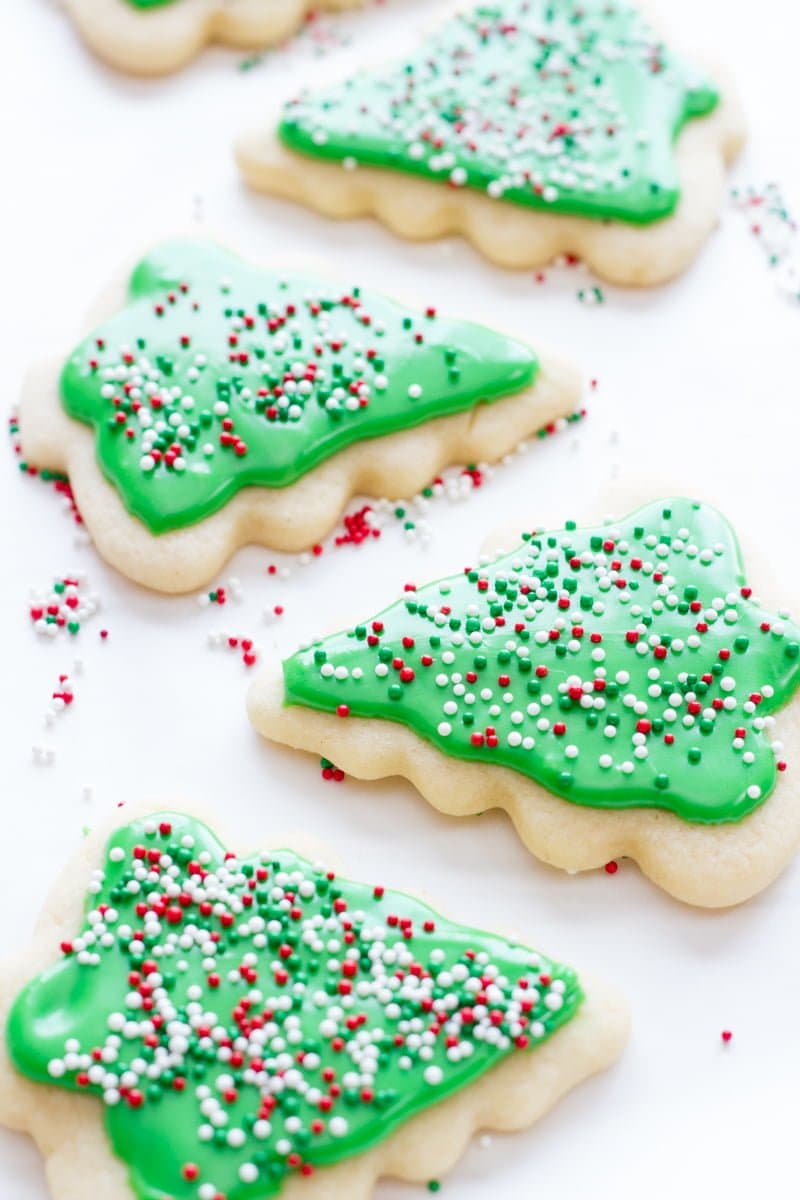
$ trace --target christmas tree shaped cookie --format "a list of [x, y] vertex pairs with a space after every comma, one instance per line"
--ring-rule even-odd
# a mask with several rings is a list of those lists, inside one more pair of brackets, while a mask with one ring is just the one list
[[210, 42], [219, 42], [243, 49], [260, 50], [283, 41], [295, 32], [309, 13], [324, 10], [338, 11], [358, 6], [361, 0], [323, 0], [319, 3], [308, 0], [65, 0], [65, 6], [88, 46], [100, 57], [117, 69], [141, 75], [158, 75], [177, 70], [189, 62]]
[[[160, 812], [116, 830], [106, 844], [96, 836], [66, 880], [26, 961], [3, 971], [0, 993], [7, 1054], [0, 1061], [0, 1119], [34, 1136], [47, 1157], [53, 1197], [63, 1200], [85, 1194], [86, 1180], [103, 1178], [102, 1200], [260, 1200], [283, 1195], [330, 1200], [367, 1200], [382, 1173], [422, 1181], [451, 1167], [477, 1126], [517, 1129], [535, 1121], [569, 1088], [615, 1059], [626, 1037], [626, 1010], [612, 989], [594, 982], [584, 986], [575, 972], [516, 942], [448, 921], [411, 896], [344, 879], [287, 848], [236, 858], [194, 816]], [[80, 917], [80, 875], [89, 888]]]
[[67, 471], [83, 518], [103, 557], [134, 580], [164, 591], [184, 591], [206, 583], [239, 546], [251, 541], [294, 552], [314, 544], [334, 526], [350, 496], [357, 492], [396, 498], [415, 493], [450, 462], [497, 459], [557, 417], [569, 415], [577, 404], [580, 384], [572, 370], [522, 342], [472, 323], [446, 319], [432, 306], [415, 312], [351, 283], [340, 285], [294, 272], [259, 269], [209, 242], [173, 241], [154, 250], [132, 271], [126, 291], [110, 300], [107, 317], [68, 356], [37, 371], [26, 388], [20, 412], [22, 444], [32, 464]]
[[419, 239], [460, 232], [495, 263], [523, 268], [539, 265], [564, 252], [581, 256], [602, 275], [621, 283], [650, 284], [665, 280], [687, 266], [716, 222], [724, 191], [724, 166], [740, 146], [742, 130], [734, 98], [666, 46], [634, 6], [620, 0], [512, 0], [511, 4], [478, 6], [453, 18], [399, 64], [373, 67], [321, 91], [305, 91], [289, 102], [267, 130], [241, 140], [239, 163], [252, 186], [300, 200], [338, 218], [372, 213], [400, 234]]
[[526, 532], [513, 552], [412, 592], [380, 614], [298, 652], [284, 663], [282, 677], [258, 680], [251, 693], [250, 713], [257, 730], [269, 738], [323, 753], [355, 777], [403, 774], [439, 809], [459, 816], [504, 806], [531, 851], [556, 866], [579, 871], [628, 854], [661, 886], [684, 900], [708, 906], [732, 904], [767, 886], [800, 841], [800, 795], [795, 779], [783, 773], [800, 736], [800, 629], [783, 613], [775, 613], [758, 602], [746, 580], [735, 536], [724, 518], [707, 504], [672, 498], [652, 502], [613, 525]]

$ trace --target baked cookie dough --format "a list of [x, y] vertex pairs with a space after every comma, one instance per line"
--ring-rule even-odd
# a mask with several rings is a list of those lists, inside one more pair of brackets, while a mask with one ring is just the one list
[[717, 222], [725, 191], [725, 167], [743, 143], [743, 124], [732, 87], [719, 73], [705, 75], [674, 54], [633, 5], [605, 0], [512, 0], [505, 4], [463, 10], [401, 62], [388, 67], [372, 67], [326, 89], [302, 91], [236, 148], [241, 171], [251, 186], [304, 203], [333, 218], [374, 215], [400, 236], [420, 240], [460, 233], [490, 260], [505, 267], [532, 268], [565, 253], [582, 257], [599, 275], [621, 284], [653, 285], [670, 279], [688, 266]]
[[[266, 738], [324, 755], [355, 778], [407, 777], [438, 810], [463, 817], [497, 806], [507, 810], [523, 841], [538, 858], [574, 873], [629, 855], [654, 882], [683, 901], [709, 907], [733, 905], [762, 890], [778, 875], [800, 843], [800, 794], [796, 776], [785, 768], [800, 751], [800, 629], [785, 613], [764, 606], [746, 578], [737, 540], [725, 517], [705, 503], [680, 498], [652, 501], [619, 521], [524, 532], [511, 553], [472, 565], [462, 574], [409, 592], [387, 610], [339, 634], [316, 641], [255, 682], [248, 701], [254, 727]], [[751, 582], [769, 588], [770, 576]]]
[[53, 1200], [85, 1200], [87, 1185], [103, 1200], [367, 1200], [381, 1175], [424, 1183], [452, 1168], [476, 1129], [518, 1130], [538, 1120], [567, 1090], [616, 1059], [627, 1036], [627, 1009], [614, 990], [502, 936], [454, 924], [418, 900], [375, 884], [353, 883], [291, 849], [272, 849], [237, 858], [193, 815], [170, 809], [91, 836], [43, 912], [32, 950], [0, 973], [0, 1019], [6, 1035], [0, 1053], [0, 1121], [32, 1135], [44, 1155]]
[[338, 11], [359, 6], [362, 0], [204, 0], [64, 0], [66, 9], [88, 46], [112, 67], [135, 74], [153, 76], [175, 71], [189, 62], [210, 42], [220, 42], [242, 49], [259, 49], [279, 43], [294, 33], [308, 13], [321, 10]]
[[412, 310], [349, 282], [341, 285], [299, 273], [260, 269], [211, 242], [179, 240], [160, 245], [140, 261], [125, 284], [112, 288], [92, 331], [69, 356], [42, 365], [26, 382], [19, 415], [22, 446], [32, 465], [67, 472], [83, 520], [102, 556], [134, 581], [164, 592], [190, 591], [208, 582], [240, 546], [257, 542], [285, 552], [307, 549], [333, 529], [354, 494], [395, 498], [413, 495], [450, 463], [497, 460], [557, 418], [572, 414], [579, 402], [580, 380], [572, 368], [516, 339], [473, 323], [446, 319], [430, 307]]

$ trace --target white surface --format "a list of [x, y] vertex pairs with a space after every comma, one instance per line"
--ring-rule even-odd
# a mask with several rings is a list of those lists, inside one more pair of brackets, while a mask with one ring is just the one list
[[[0, 448], [3, 673], [0, 778], [4, 808], [0, 953], [24, 946], [46, 888], [86, 825], [122, 799], [147, 792], [198, 798], [247, 846], [263, 832], [305, 826], [328, 841], [358, 873], [437, 898], [448, 911], [480, 925], [517, 928], [552, 954], [613, 976], [628, 993], [635, 1018], [633, 1041], [619, 1067], [575, 1093], [533, 1132], [473, 1147], [440, 1192], [448, 1200], [488, 1198], [794, 1195], [799, 1034], [800, 949], [793, 934], [800, 897], [800, 862], [763, 896], [741, 910], [718, 914], [692, 912], [656, 892], [628, 862], [616, 874], [569, 878], [534, 863], [498, 814], [460, 822], [439, 817], [405, 784], [324, 783], [315, 760], [259, 744], [242, 705], [249, 675], [235, 654], [207, 649], [206, 633], [219, 628], [254, 635], [263, 661], [352, 607], [357, 582], [365, 615], [395, 595], [402, 581], [454, 570], [473, 558], [483, 534], [515, 512], [535, 522], [538, 498], [557, 489], [567, 514], [585, 512], [598, 488], [648, 475], [720, 498], [745, 490], [752, 496], [751, 529], [774, 559], [796, 554], [798, 411], [796, 350], [800, 312], [781, 298], [741, 215], [730, 211], [691, 274], [670, 288], [644, 295], [609, 291], [603, 308], [584, 307], [575, 297], [584, 280], [573, 272], [550, 272], [546, 284], [490, 268], [458, 243], [409, 246], [366, 221], [341, 226], [244, 191], [231, 160], [230, 137], [303, 80], [337, 68], [336, 54], [314, 59], [310, 38], [241, 75], [238, 53], [214, 50], [180, 76], [148, 84], [112, 75], [87, 56], [55, 5], [31, 0], [4, 14], [5, 202], [10, 202], [3, 259], [3, 398], [12, 405], [26, 360], [79, 334], [81, 315], [119, 261], [198, 218], [261, 258], [310, 251], [348, 278], [416, 295], [458, 315], [486, 314], [570, 352], [598, 382], [587, 422], [504, 469], [463, 507], [440, 503], [431, 514], [431, 546], [405, 545], [394, 522], [378, 544], [329, 552], [282, 583], [265, 576], [268, 551], [247, 550], [222, 577], [240, 576], [245, 598], [221, 610], [143, 593], [105, 569], [90, 547], [76, 548], [71, 524], [45, 486], [20, 477], [9, 453]], [[777, 178], [800, 205], [795, 86], [800, 19], [793, 0], [734, 5], [723, 0], [670, 0], [670, 21], [689, 44], [710, 50], [740, 79], [752, 140], [735, 177], [743, 181]], [[86, 570], [105, 607], [73, 643], [39, 641], [27, 622], [27, 589], [71, 568]], [[352, 36], [349, 61], [385, 54], [427, 23], [433, 4], [398, 1], [392, 7], [323, 24]], [[24, 1139], [0, 1133], [0, 1195], [11, 1200], [45, 1200], [39, 1157]], [[46, 734], [41, 721], [56, 678], [79, 656], [85, 664], [72, 709]], [[56, 748], [53, 767], [32, 766], [34, 741]], [[279, 624], [264, 625], [261, 611], [278, 602], [287, 610]], [[379, 1200], [427, 1194], [386, 1183]], [[725, 1027], [735, 1032], [728, 1048], [719, 1041]]]

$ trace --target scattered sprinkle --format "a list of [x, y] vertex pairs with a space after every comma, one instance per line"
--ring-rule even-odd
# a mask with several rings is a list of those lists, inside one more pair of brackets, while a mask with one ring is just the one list
[[252, 639], [239, 635], [233, 635], [223, 632], [209, 633], [208, 644], [211, 649], [226, 648], [230, 651], [236, 651], [240, 653], [243, 664], [247, 667], [251, 667], [257, 662], [257, 649]]
[[751, 185], [731, 189], [732, 204], [749, 220], [751, 233], [758, 242], [770, 268], [774, 270], [779, 291], [790, 299], [800, 303], [800, 241], [798, 237], [798, 224], [793, 217], [778, 185], [772, 182], [762, 187]]
[[[400, 527], [405, 540], [428, 544], [432, 536], [432, 528], [427, 516], [432, 502], [441, 501], [459, 503], [467, 499], [494, 476], [497, 470], [509, 466], [529, 452], [529, 442], [522, 442], [497, 464], [473, 463], [448, 468], [435, 477], [428, 485], [410, 499], [398, 502], [382, 498], [343, 517], [343, 530], [334, 536], [334, 546], [356, 545], [381, 536], [387, 520], [394, 520]], [[586, 409], [582, 408], [564, 417], [559, 417], [536, 432], [535, 437], [541, 440], [562, 432], [571, 425], [578, 423], [586, 416]]]
[[51, 724], [56, 717], [67, 711], [71, 706], [74, 700], [73, 686], [69, 675], [61, 673], [58, 677], [58, 684], [52, 693], [45, 719], [47, 724]]
[[307, 45], [314, 58], [326, 57], [330, 52], [344, 47], [350, 44], [352, 38], [341, 28], [341, 22], [317, 11], [313, 10], [307, 13], [303, 24], [296, 34], [277, 46], [248, 55], [239, 61], [238, 70], [243, 73], [247, 73], [267, 61], [275, 55], [300, 45]]
[[378, 538], [382, 535], [380, 525], [376, 523], [376, 519], [372, 505], [367, 504], [343, 517], [344, 532], [337, 534], [334, 538], [334, 545], [338, 547], [345, 545], [359, 545], [368, 538]]
[[345, 773], [332, 762], [324, 757], [320, 758], [321, 775], [323, 779], [339, 782], [345, 780]]
[[590, 287], [579, 289], [577, 293], [577, 297], [580, 302], [587, 305], [599, 305], [605, 303], [605, 294], [600, 286], [596, 285]]
[[[71, 708], [75, 698], [70, 675], [63, 673], [58, 676], [57, 682], [53, 689], [47, 709], [44, 715], [44, 721], [45, 727], [50, 727]], [[55, 748], [36, 742], [32, 747], [32, 758], [35, 766], [51, 766], [55, 761]], [[73, 674], [79, 674], [83, 668], [79, 660], [73, 666]]]
[[209, 592], [200, 593], [197, 597], [197, 602], [200, 607], [208, 607], [212, 605], [224, 606], [229, 600], [241, 601], [244, 594], [238, 577], [232, 577], [226, 585], [219, 585]]
[[41, 637], [56, 638], [61, 631], [73, 636], [79, 633], [82, 623], [91, 619], [96, 613], [100, 605], [96, 593], [86, 591], [87, 578], [85, 574], [73, 572], [65, 576], [56, 577], [50, 587], [32, 589], [29, 601], [29, 616], [36, 633]]

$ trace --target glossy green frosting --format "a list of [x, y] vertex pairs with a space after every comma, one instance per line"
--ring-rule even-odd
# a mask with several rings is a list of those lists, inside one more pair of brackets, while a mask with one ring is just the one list
[[128, 3], [139, 9], [146, 9], [162, 7], [175, 2], [175, 0], [128, 0]]
[[761, 804], [775, 787], [781, 746], [773, 743], [773, 714], [790, 700], [800, 685], [800, 630], [786, 615], [767, 612], [749, 593], [734, 532], [712, 507], [680, 498], [652, 502], [615, 525], [528, 533], [514, 552], [408, 594], [376, 617], [297, 653], [284, 663], [285, 702], [348, 715], [386, 719], [404, 724], [449, 756], [517, 771], [572, 802], [601, 808], [660, 807], [695, 822], [736, 821]]
[[508, 4], [478, 6], [454, 18], [402, 62], [388, 68], [371, 67], [333, 87], [302, 94], [286, 105], [279, 127], [280, 138], [293, 151], [341, 162], [351, 170], [362, 164], [411, 172], [456, 188], [468, 186], [515, 204], [584, 216], [647, 223], [670, 215], [679, 201], [680, 187], [674, 152], [674, 140], [688, 119], [711, 113], [718, 101], [717, 92], [670, 52], [634, 7], [615, 0], [513, 0]]
[[432, 308], [418, 313], [354, 286], [343, 288], [303, 275], [262, 271], [207, 241], [172, 241], [157, 248], [137, 266], [129, 282], [129, 303], [82, 342], [67, 361], [61, 376], [61, 400], [69, 415], [96, 428], [98, 462], [129, 510], [156, 534], [195, 523], [220, 508], [243, 486], [285, 487], [346, 446], [460, 412], [527, 388], [537, 375], [537, 361], [529, 347], [479, 325], [443, 319]]
[[110, 840], [103, 869], [91, 877], [84, 928], [62, 948], [62, 960], [27, 985], [13, 1006], [6, 1031], [15, 1067], [33, 1080], [100, 1097], [108, 1135], [138, 1200], [259, 1200], [279, 1193], [287, 1177], [356, 1156], [392, 1133], [401, 1123], [471, 1083], [514, 1051], [533, 1050], [574, 1015], [584, 996], [574, 972], [518, 944], [444, 920], [421, 902], [403, 894], [341, 879], [286, 849], [238, 861], [203, 824], [168, 812], [121, 828]]

